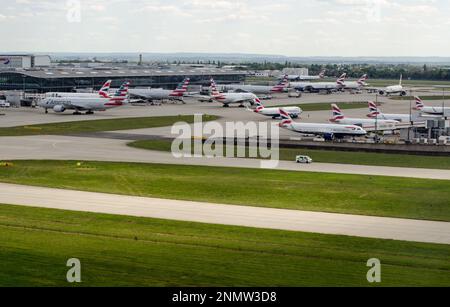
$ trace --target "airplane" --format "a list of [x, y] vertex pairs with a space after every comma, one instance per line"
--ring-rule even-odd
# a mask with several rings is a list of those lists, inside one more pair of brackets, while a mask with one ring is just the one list
[[[254, 111], [255, 113], [270, 117], [274, 119], [280, 118], [279, 108], [265, 108], [260, 99], [255, 99], [256, 108]], [[286, 108], [282, 108], [293, 118], [298, 118], [302, 112], [303, 112], [301, 108], [297, 107], [284, 107]]]
[[339, 90], [343, 88], [345, 84], [346, 73], [342, 74], [339, 79], [338, 78], [336, 82], [319, 82], [311, 83], [308, 85], [304, 87], [304, 91], [312, 93], [317, 93], [321, 91], [325, 91], [328, 93], [334, 92]]
[[424, 115], [427, 116], [439, 117], [443, 117], [450, 116], [450, 107], [442, 107], [444, 106], [437, 107], [425, 106], [425, 105], [420, 97], [417, 96], [415, 97], [416, 107], [414, 108], [413, 109], [418, 111]]
[[401, 96], [405, 96], [408, 94], [402, 85], [402, 76], [401, 74], [399, 85], [397, 85], [389, 86], [384, 89], [378, 90], [378, 93], [383, 96], [389, 96], [393, 94], [398, 94]]
[[286, 78], [290, 81], [302, 81], [315, 80], [324, 79], [326, 70], [322, 70], [320, 74], [317, 76], [311, 76], [293, 75], [285, 75]]
[[298, 123], [294, 122], [288, 112], [287, 113], [282, 107], [279, 112], [282, 122], [278, 125], [282, 128], [295, 132], [303, 134], [310, 134], [322, 136], [327, 140], [341, 139], [347, 136], [363, 136], [367, 134], [367, 133], [362, 127], [354, 125], [325, 124], [319, 123]]
[[370, 113], [366, 116], [370, 118], [375, 118], [383, 120], [394, 120], [400, 122], [409, 122], [414, 121], [414, 118], [409, 114], [385, 114], [380, 111], [376, 103], [372, 101], [368, 102]]
[[285, 78], [278, 83], [277, 85], [273, 86], [251, 85], [229, 84], [231, 85], [217, 85], [219, 86], [221, 90], [226, 91], [230, 91], [229, 90], [237, 92], [238, 91], [248, 92], [256, 94], [261, 94], [268, 95], [274, 93], [280, 93], [286, 90], [289, 84], [287, 77], [286, 75]]
[[105, 82], [105, 83], [99, 91], [98, 93], [76, 93], [54, 92], [49, 92], [45, 94], [46, 99], [47, 98], [67, 97], [92, 98], [111, 98], [109, 92], [109, 91], [111, 87], [112, 80], [109, 80]]
[[240, 93], [221, 93], [217, 90], [217, 86], [214, 80], [211, 77], [211, 97], [212, 99], [222, 103], [224, 107], [229, 107], [230, 104], [235, 104], [239, 103], [240, 107], [244, 107], [244, 102], [249, 102], [253, 105], [255, 100], [259, 98], [255, 95], [256, 94], [246, 92]]
[[86, 111], [87, 115], [93, 114], [96, 111], [105, 111], [108, 109], [114, 108], [122, 106], [128, 102], [128, 98], [129, 82], [125, 82], [115, 93], [112, 97], [105, 98], [99, 97], [95, 98], [65, 97], [53, 97], [45, 98], [38, 103], [38, 106], [44, 108], [47, 115], [48, 109], [52, 109], [56, 113], [62, 113], [68, 110], [75, 110], [74, 115], [80, 115], [82, 111]]
[[336, 123], [346, 125], [356, 125], [361, 127], [368, 131], [383, 130], [396, 130], [396, 125], [400, 122], [393, 120], [382, 120], [374, 119], [352, 118], [346, 118], [342, 111], [336, 104], [331, 104], [333, 115], [329, 122]]
[[365, 74], [357, 81], [345, 81], [346, 75], [345, 73], [343, 76], [344, 78], [343, 82], [342, 79], [338, 80], [338, 82], [339, 86], [343, 89], [350, 90], [359, 90], [363, 88], [368, 85], [366, 84], [368, 83], [364, 82], [368, 80], [368, 76], [369, 75]]
[[161, 100], [165, 99], [172, 100], [178, 100], [183, 101], [184, 96], [187, 91], [190, 82], [190, 78], [185, 78], [178, 86], [175, 90], [155, 89], [150, 88], [148, 89], [133, 89], [129, 91], [131, 96], [146, 99], [151, 101], [156, 100]]

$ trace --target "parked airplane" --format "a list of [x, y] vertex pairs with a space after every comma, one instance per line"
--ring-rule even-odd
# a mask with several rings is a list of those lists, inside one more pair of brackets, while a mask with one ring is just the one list
[[356, 125], [361, 127], [368, 131], [383, 130], [395, 130], [398, 123], [398, 121], [392, 120], [365, 119], [363, 118], [346, 118], [344, 114], [341, 110], [336, 104], [332, 104], [332, 108], [333, 116], [330, 120], [330, 122], [346, 125]]
[[394, 120], [400, 122], [409, 122], [414, 121], [414, 117], [412, 115], [408, 114], [386, 114], [381, 112], [378, 107], [376, 103], [372, 101], [368, 102], [370, 113], [366, 116], [370, 118], [375, 118], [383, 120]]
[[324, 79], [326, 70], [323, 70], [319, 75], [315, 76], [311, 76], [293, 75], [286, 75], [287, 79], [290, 81], [302, 81], [315, 80]]
[[92, 98], [111, 98], [109, 92], [109, 91], [111, 87], [112, 80], [108, 80], [102, 87], [99, 91], [98, 93], [75, 93], [55, 92], [49, 92], [45, 94], [46, 99], [47, 98], [66, 97]]
[[183, 98], [187, 90], [191, 79], [187, 78], [182, 81], [175, 90], [155, 89], [150, 88], [148, 89], [131, 89], [129, 92], [132, 97], [136, 97], [152, 101], [155, 100], [162, 100], [166, 99], [171, 100], [178, 100], [183, 101]]
[[294, 122], [288, 112], [283, 109], [279, 109], [279, 114], [283, 121], [278, 125], [281, 127], [298, 133], [305, 134], [310, 134], [322, 136], [327, 140], [340, 139], [344, 138], [346, 136], [363, 136], [368, 133], [362, 128], [358, 126], [354, 125], [325, 124], [317, 123], [298, 123]]
[[[275, 107], [276, 108], [266, 108], [259, 99], [255, 99], [256, 108], [254, 111], [255, 113], [270, 117], [274, 119], [280, 118], [279, 108]], [[293, 118], [298, 118], [302, 112], [302, 109], [298, 107], [284, 107], [286, 108], [282, 108]]]
[[347, 74], [342, 75], [344, 76], [343, 81], [340, 81], [343, 79], [338, 80], [338, 82], [339, 86], [343, 89], [350, 90], [360, 90], [366, 86], [368, 85], [366, 84], [368, 83], [364, 82], [368, 80], [368, 75], [366, 74], [363, 75], [359, 80], [355, 81], [345, 81], [346, 75]]
[[421, 98], [416, 96], [415, 99], [416, 103], [416, 107], [414, 109], [418, 111], [424, 115], [425, 116], [442, 117], [446, 116], [450, 116], [450, 107], [442, 107], [444, 106], [439, 107], [425, 106]]
[[82, 111], [86, 111], [86, 114], [93, 114], [94, 111], [105, 111], [108, 109], [114, 108], [122, 106], [128, 102], [128, 96], [129, 82], [125, 82], [116, 92], [112, 97], [104, 98], [99, 97], [95, 98], [93, 97], [89, 98], [71, 97], [52, 97], [41, 100], [38, 104], [38, 106], [44, 108], [46, 113], [48, 113], [48, 109], [52, 109], [56, 113], [61, 113], [67, 110], [75, 110], [74, 115], [80, 115]]
[[286, 90], [287, 90], [289, 83], [286, 75], [285, 78], [278, 83], [277, 85], [273, 86], [251, 85], [229, 84], [231, 85], [218, 85], [221, 90], [224, 91], [230, 91], [239, 92], [237, 91], [246, 92], [251, 92], [249, 93], [268, 95], [274, 93], [280, 93]]
[[397, 85], [389, 86], [384, 89], [378, 90], [378, 93], [381, 95], [389, 96], [394, 94], [398, 94], [401, 96], [405, 96], [408, 94], [402, 85], [402, 76], [401, 74], [399, 85]]
[[314, 82], [304, 87], [304, 91], [313, 93], [313, 92], [317, 93], [318, 92], [325, 91], [329, 93], [336, 91], [337, 91], [343, 88], [345, 83], [346, 74], [344, 74], [335, 82]]
[[240, 104], [240, 107], [244, 107], [244, 103], [247, 102], [251, 103], [253, 105], [255, 100], [259, 98], [255, 95], [256, 94], [246, 92], [240, 93], [221, 93], [217, 90], [217, 86], [214, 80], [212, 78], [211, 81], [211, 97], [212, 99], [222, 103], [224, 107], [229, 107], [230, 104]]

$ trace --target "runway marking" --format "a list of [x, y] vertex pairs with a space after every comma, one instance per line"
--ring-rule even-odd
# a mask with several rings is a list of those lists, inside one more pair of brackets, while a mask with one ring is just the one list
[[283, 230], [373, 238], [444, 244], [450, 244], [450, 222], [440, 222], [364, 216], [291, 210], [227, 205], [186, 201], [169, 200], [67, 190], [9, 184], [0, 183], [0, 202], [6, 204], [87, 212], [184, 221]]

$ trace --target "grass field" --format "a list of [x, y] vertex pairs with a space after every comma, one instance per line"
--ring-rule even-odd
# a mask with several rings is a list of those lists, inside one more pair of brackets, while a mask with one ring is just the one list
[[[309, 286], [450, 286], [450, 264], [448, 260], [450, 246], [302, 233], [139, 218], [0, 205], [0, 286], [77, 286], [66, 282], [67, 259], [78, 258], [81, 262], [81, 286]], [[369, 284], [366, 279], [368, 268], [366, 264], [369, 258], [379, 258], [382, 264], [382, 284]]]
[[[83, 133], [106, 131], [115, 131], [133, 129], [149, 128], [169, 126], [177, 122], [185, 122], [192, 123], [194, 120], [194, 116], [187, 116], [150, 117], [134, 118], [127, 118], [115, 119], [99, 120], [79, 121], [59, 123], [45, 124], [13, 127], [9, 128], [0, 128], [0, 136], [13, 136], [36, 135], [57, 135]], [[218, 117], [205, 115], [205, 121], [218, 119], [216, 118]]]
[[299, 172], [268, 170], [172, 165], [93, 162], [85, 162], [79, 168], [74, 161], [15, 161], [14, 166], [0, 168], [0, 182], [12, 183], [68, 189], [150, 197], [264, 207], [382, 216], [432, 220], [450, 221], [450, 181], [430, 180], [389, 177]]
[[[379, 153], [357, 152], [350, 152], [326, 150], [300, 149], [284, 148], [280, 148], [280, 160], [293, 161], [297, 155], [309, 155], [315, 162], [328, 163], [353, 164], [358, 165], [369, 165], [416, 168], [443, 169], [450, 170], [450, 157], [430, 156], [395, 154]], [[171, 152], [172, 140], [140, 140], [127, 144], [132, 147], [143, 149]]]
[[[330, 103], [308, 103], [304, 104], [295, 104], [280, 106], [280, 108], [284, 107], [293, 106], [297, 106], [301, 108], [304, 112], [319, 111], [323, 111], [332, 109], [331, 108]], [[341, 102], [338, 104], [341, 109], [353, 109], [368, 108], [368, 102], [366, 101], [364, 102]]]

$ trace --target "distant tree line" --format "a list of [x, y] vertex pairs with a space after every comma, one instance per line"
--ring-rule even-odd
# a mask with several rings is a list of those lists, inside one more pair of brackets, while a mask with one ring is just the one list
[[310, 75], [318, 75], [322, 70], [326, 69], [326, 76], [335, 77], [345, 73], [352, 78], [358, 78], [364, 74], [368, 74], [371, 79], [398, 79], [402, 73], [404, 79], [419, 80], [442, 80], [446, 81], [450, 80], [450, 67], [440, 66], [416, 65], [400, 64], [402, 65], [386, 64], [329, 64], [325, 65], [315, 64], [305, 64], [285, 62], [284, 64], [280, 63], [275, 63], [265, 62], [263, 63], [248, 63], [242, 64], [250, 70], [282, 70], [285, 68], [300, 68], [304, 67], [309, 69]]

